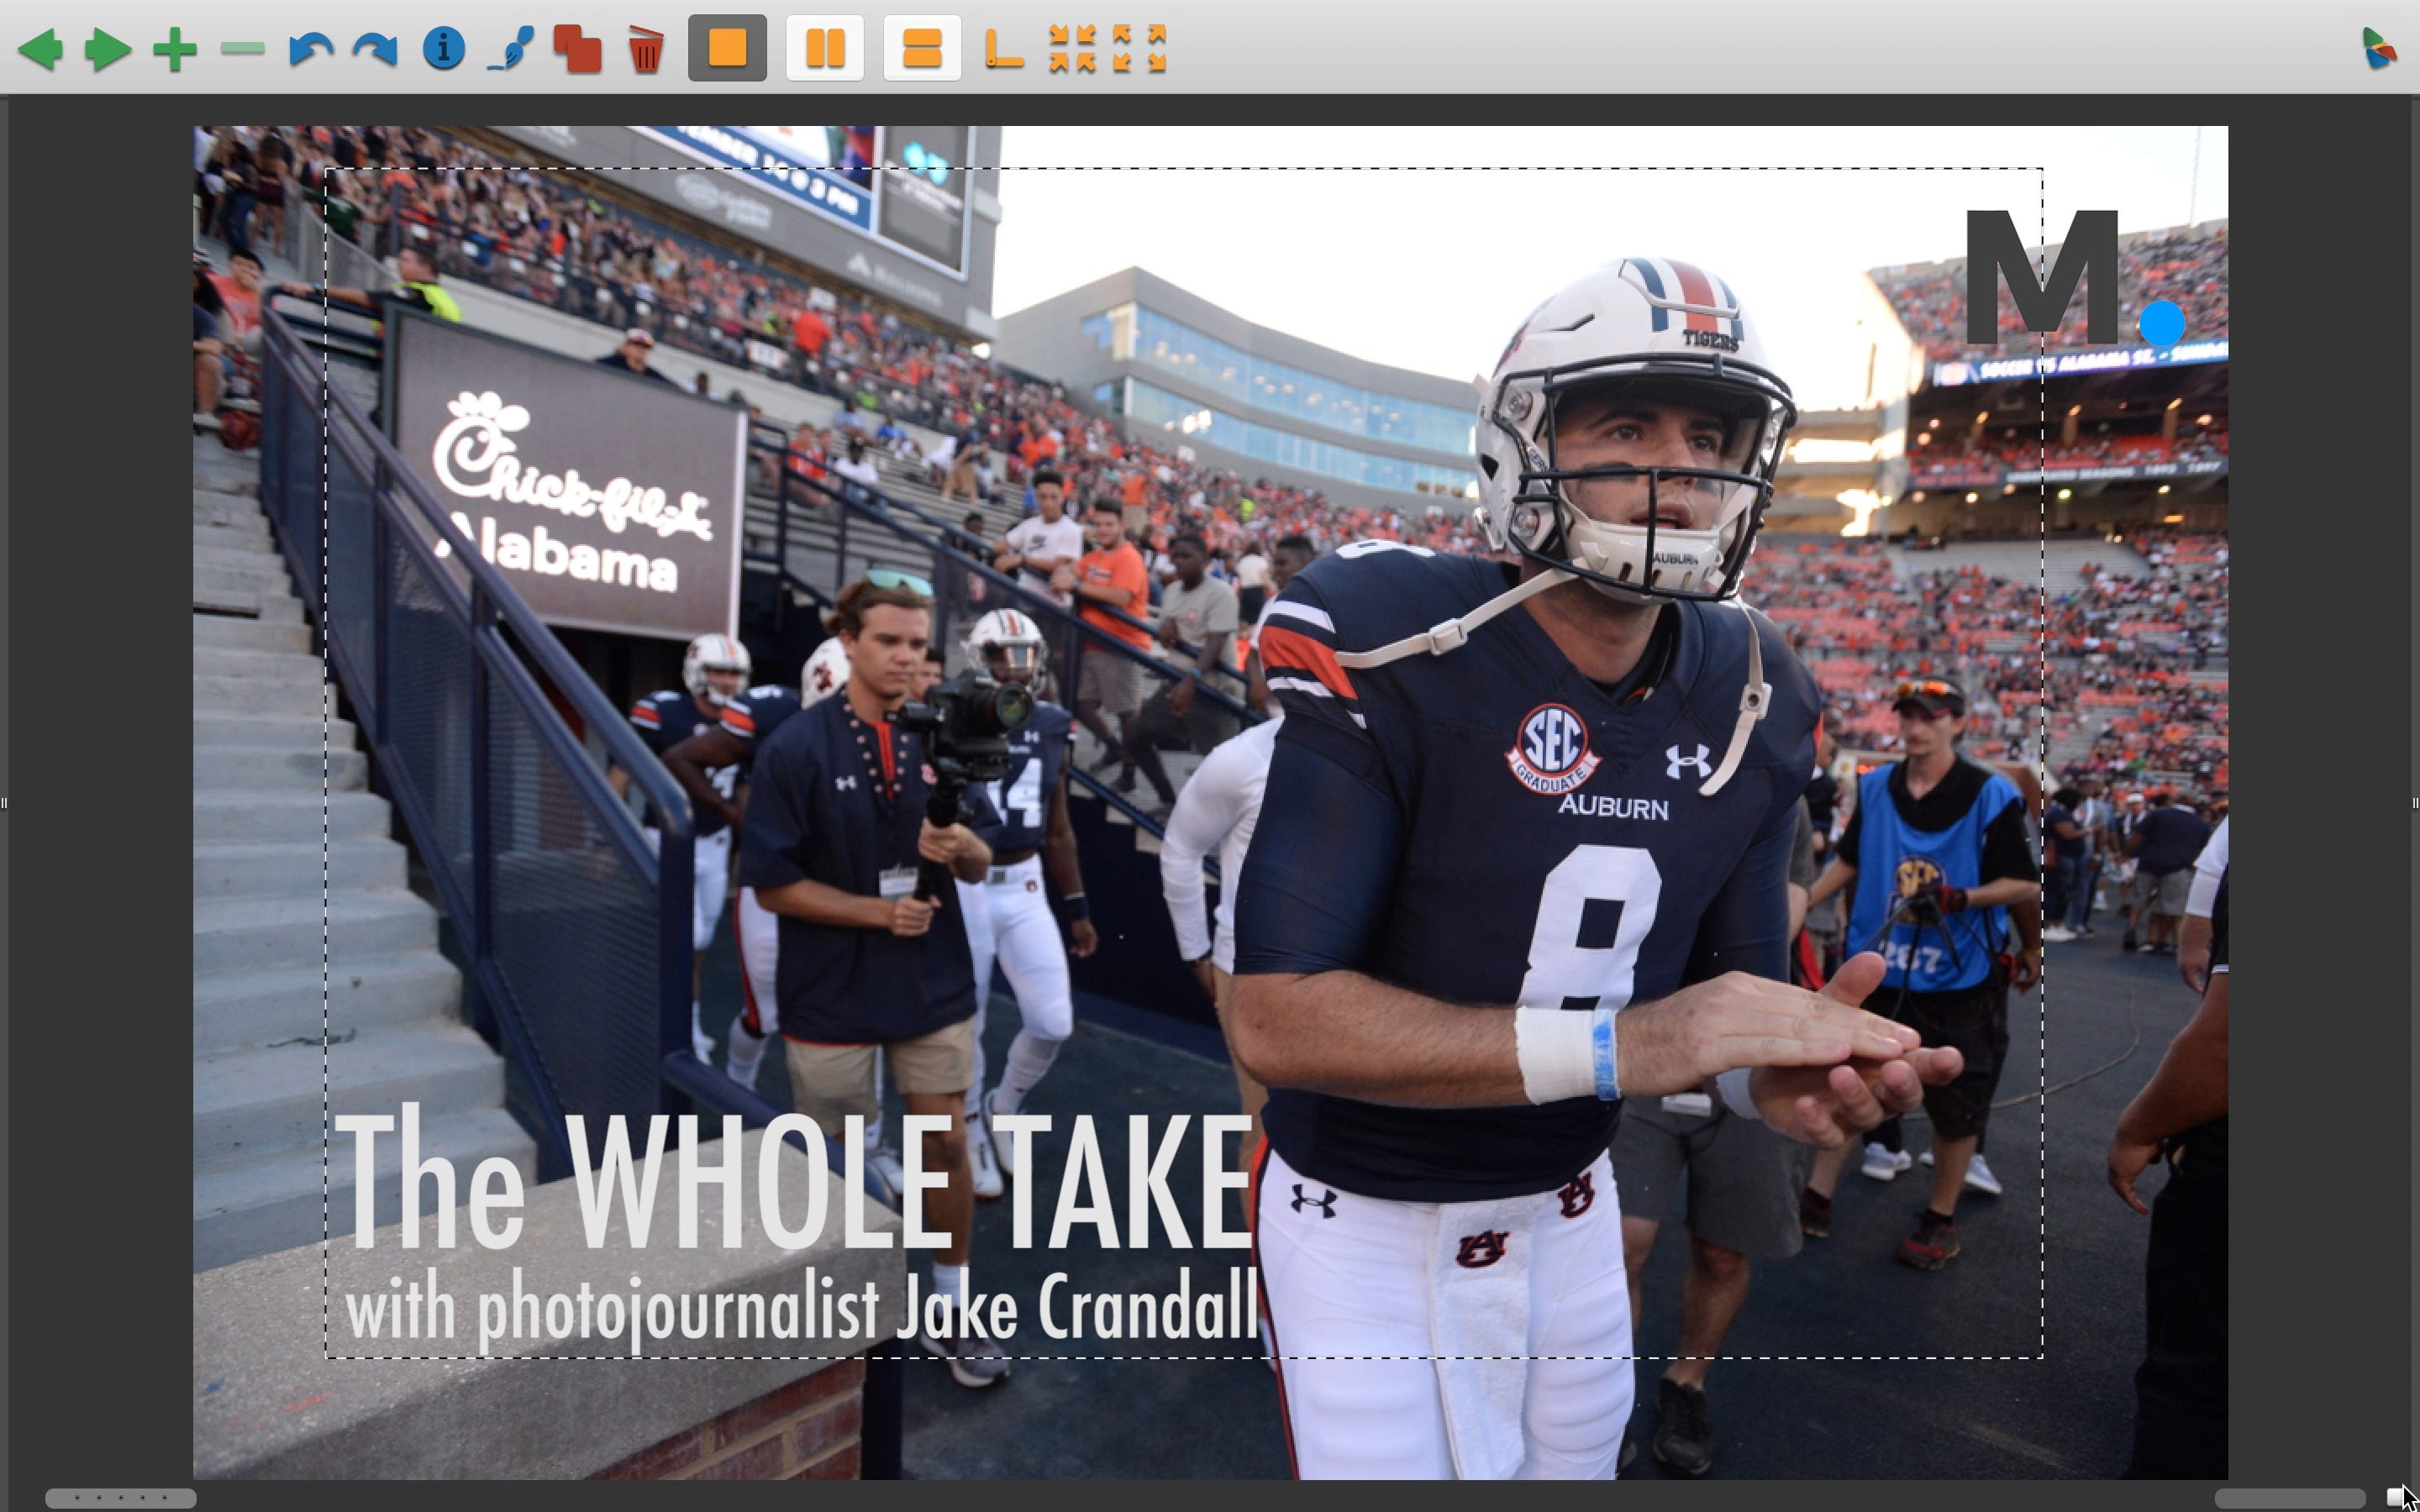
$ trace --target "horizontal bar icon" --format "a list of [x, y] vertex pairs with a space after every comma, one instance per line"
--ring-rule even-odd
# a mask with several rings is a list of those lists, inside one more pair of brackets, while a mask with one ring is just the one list
[[908, 28], [903, 30], [903, 46], [913, 49], [938, 49], [943, 45], [943, 32], [938, 28]]
[[221, 45], [222, 55], [260, 55], [266, 53], [266, 43], [258, 41], [223, 41]]
[[910, 68], [941, 68], [944, 63], [943, 54], [939, 48], [907, 48], [903, 55], [903, 66]]

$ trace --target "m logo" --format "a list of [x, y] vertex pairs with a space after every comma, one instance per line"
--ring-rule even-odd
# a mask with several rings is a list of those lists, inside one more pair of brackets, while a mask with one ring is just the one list
[[1560, 1202], [1560, 1215], [1566, 1219], [1576, 1218], [1588, 1211], [1593, 1204], [1594, 1196], [1592, 1173], [1584, 1171], [1557, 1193]]
[[1693, 769], [1699, 778], [1711, 776], [1711, 766], [1708, 760], [1710, 753], [1708, 746], [1700, 744], [1696, 746], [1694, 755], [1683, 757], [1678, 745], [1668, 748], [1668, 778], [1679, 779], [1684, 767]]
[[1513, 748], [1505, 753], [1508, 764], [1518, 780], [1534, 792], [1549, 795], [1566, 795], [1586, 782], [1602, 761], [1590, 751], [1588, 728], [1578, 714], [1567, 706], [1557, 703], [1539, 706], [1525, 718]]
[[853, 776], [843, 776], [835, 779], [835, 791], [848, 791], [855, 790], [859, 785], [859, 779]]
[[2036, 282], [2035, 264], [2011, 217], [2005, 211], [1970, 209], [1967, 214], [1966, 343], [1984, 347], [1999, 343], [1997, 287], [2004, 282], [2028, 332], [2049, 332], [2060, 330], [2065, 311], [2087, 270], [2086, 311], [2087, 338], [2093, 346], [2115, 346], [2120, 341], [2118, 216], [2116, 210], [2080, 210], [2075, 213], [2046, 280]]
[[1294, 1211], [1300, 1211], [1307, 1207], [1318, 1209], [1324, 1220], [1335, 1217], [1334, 1205], [1338, 1199], [1338, 1194], [1332, 1190], [1324, 1188], [1325, 1196], [1319, 1199], [1311, 1199], [1308, 1197], [1302, 1183], [1294, 1183], [1294, 1190], [1295, 1195], [1291, 1205]]
[[1480, 1234], [1461, 1237], [1456, 1261], [1458, 1266], [1468, 1269], [1478, 1269], [1491, 1266], [1503, 1258], [1506, 1253], [1507, 1231], [1483, 1231]]

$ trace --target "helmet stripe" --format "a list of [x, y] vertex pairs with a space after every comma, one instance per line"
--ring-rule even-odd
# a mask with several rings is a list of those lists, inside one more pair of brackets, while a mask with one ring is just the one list
[[[1726, 282], [1715, 276], [1714, 280], [1720, 292], [1724, 306], [1736, 311], [1740, 308], [1739, 301]], [[1729, 319], [1729, 333], [1736, 339], [1744, 338], [1743, 318], [1736, 315]]]
[[1697, 307], [1689, 310], [1686, 316], [1686, 330], [1713, 332], [1716, 328], [1716, 319], [1701, 308], [1714, 305], [1715, 298], [1712, 281], [1704, 272], [1690, 264], [1675, 261], [1670, 264], [1679, 283], [1682, 298], [1686, 304]]
[[1651, 296], [1652, 332], [1661, 333], [1668, 330], [1668, 315], [1664, 303], [1667, 297], [1665, 280], [1652, 259], [1630, 258], [1625, 260], [1625, 266], [1637, 270]]

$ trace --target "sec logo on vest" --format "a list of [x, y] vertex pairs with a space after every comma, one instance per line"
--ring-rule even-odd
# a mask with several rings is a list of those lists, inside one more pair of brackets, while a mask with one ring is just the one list
[[1587, 723], [1568, 706], [1552, 703], [1538, 707], [1524, 719], [1515, 746], [1505, 756], [1513, 774], [1529, 790], [1548, 796], [1567, 794], [1586, 783], [1603, 760], [1590, 751]]

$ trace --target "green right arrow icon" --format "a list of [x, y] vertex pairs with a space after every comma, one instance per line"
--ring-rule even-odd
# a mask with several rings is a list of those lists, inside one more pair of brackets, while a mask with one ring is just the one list
[[51, 71], [64, 53], [64, 45], [56, 38], [54, 30], [46, 30], [43, 34], [20, 46], [18, 52]]
[[97, 27], [92, 36], [85, 44], [84, 53], [97, 72], [131, 54], [133, 48]]

